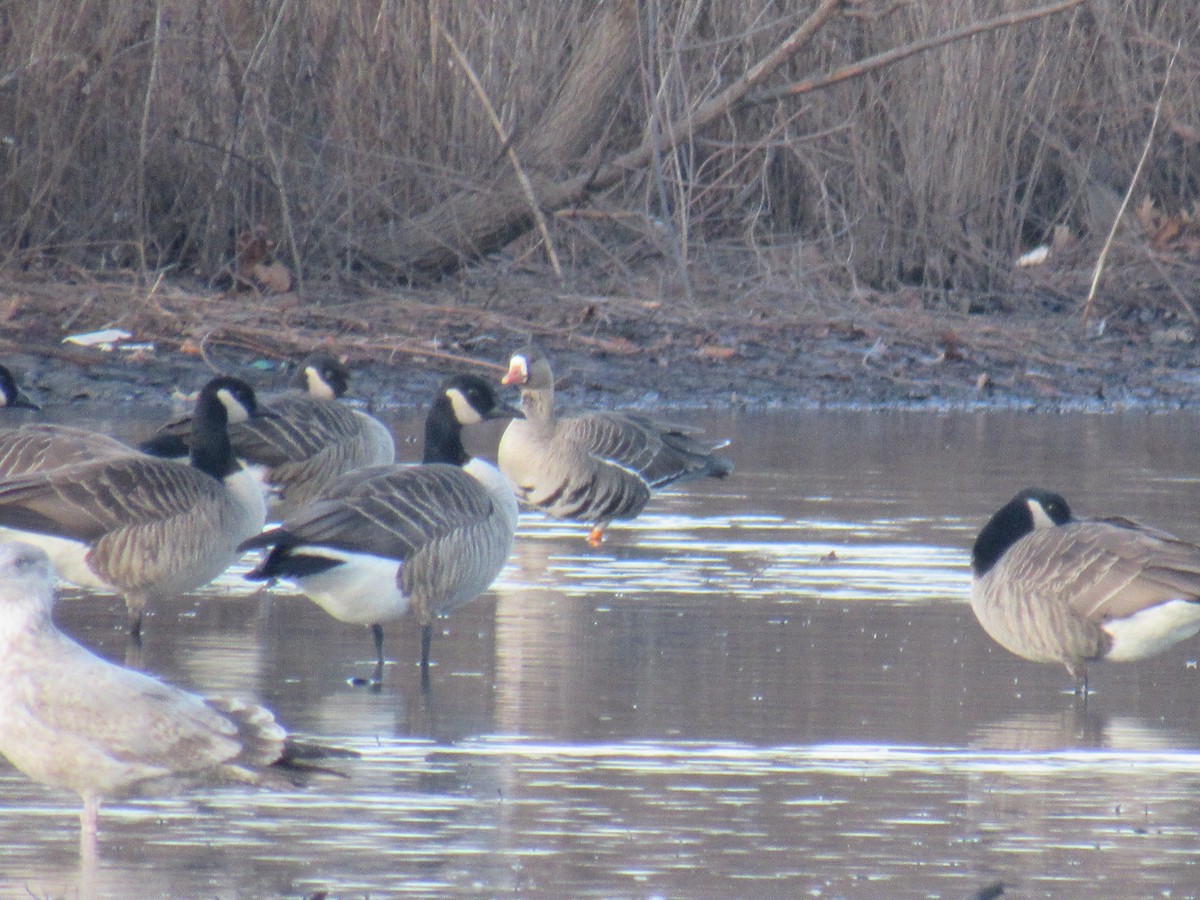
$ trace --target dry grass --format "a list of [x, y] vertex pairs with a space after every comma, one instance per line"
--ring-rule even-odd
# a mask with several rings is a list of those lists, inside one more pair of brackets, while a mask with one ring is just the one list
[[[351, 274], [356, 233], [396, 224], [508, 169], [496, 131], [436, 29], [445, 28], [470, 62], [508, 133], [516, 138], [547, 102], [586, 32], [594, 1], [485, 3], [397, 0], [304, 4], [288, 0], [161, 0], [156, 4], [115, 4], [84, 0], [37, 0], [6, 5], [0, 37], [0, 260], [19, 269], [66, 263], [86, 269], [166, 269], [208, 278], [231, 260], [236, 234], [265, 222], [289, 266], [309, 280]], [[708, 303], [689, 273], [731, 265], [743, 271], [748, 291], [762, 278], [787, 277], [804, 286], [1007, 290], [1014, 256], [1066, 222], [1077, 235], [1102, 234], [1137, 162], [1170, 55], [1181, 47], [1144, 188], [1165, 209], [1192, 209], [1200, 176], [1200, 22], [1190, 4], [1147, 0], [1093, 0], [1076, 11], [955, 43], [815, 94], [742, 106], [686, 144], [663, 150], [653, 165], [595, 199], [592, 208], [552, 219], [553, 238], [567, 264], [590, 267], [627, 292], [652, 260], [663, 275], [662, 292]], [[640, 74], [597, 151], [604, 158], [637, 144], [649, 129], [665, 130], [763, 56], [808, 10], [771, 0], [644, 0]], [[1010, 9], [1004, 0], [963, 0], [954, 3], [856, 4], [780, 77], [795, 79]]]

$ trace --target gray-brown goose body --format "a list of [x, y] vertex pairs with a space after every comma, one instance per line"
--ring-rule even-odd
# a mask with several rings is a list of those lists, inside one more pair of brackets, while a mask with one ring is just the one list
[[593, 524], [588, 540], [594, 547], [602, 541], [605, 528], [612, 520], [631, 519], [640, 514], [655, 490], [698, 477], [723, 478], [732, 471], [732, 463], [714, 453], [728, 442], [706, 442], [678, 427], [665, 425], [639, 415], [600, 411], [565, 417], [557, 416], [554, 404], [554, 377], [548, 360], [541, 350], [532, 347], [513, 356], [503, 383], [520, 385], [523, 419], [510, 422], [498, 446], [499, 467], [512, 483], [521, 502], [551, 516]]
[[422, 625], [421, 678], [427, 683], [432, 621], [479, 596], [490, 586], [511, 554], [518, 510], [511, 486], [493, 465], [468, 455], [461, 441], [462, 426], [521, 414], [518, 410], [499, 401], [491, 385], [476, 376], [457, 376], [442, 384], [426, 418], [424, 456], [421, 465], [374, 467], [353, 472], [329, 484], [321, 498], [287, 518], [281, 525], [245, 542], [243, 548], [270, 547], [270, 552], [248, 579], [284, 578], [337, 619], [371, 627], [377, 660], [372, 683], [382, 680], [382, 625], [413, 613]]
[[0, 752], [31, 779], [78, 793], [85, 804], [81, 817], [83, 849], [94, 854], [98, 810], [102, 800], [214, 781], [259, 782], [270, 766], [287, 765], [285, 733], [267, 709], [237, 700], [207, 699], [186, 693], [142, 673], [105, 661], [62, 633], [52, 622], [54, 572], [44, 551], [23, 543], [0, 543]]
[[1013, 653], [1031, 661], [1063, 663], [1087, 696], [1087, 663], [1104, 660], [1127, 661], [1152, 656], [1200, 631], [1200, 546], [1122, 518], [1082, 520], [1073, 517], [1065, 499], [1051, 492], [1033, 488], [1020, 492], [985, 524], [973, 546], [971, 606], [980, 624], [995, 641]]
[[20, 534], [20, 539], [45, 550], [62, 579], [82, 587], [119, 592], [126, 599], [131, 635], [139, 635], [143, 611], [150, 601], [197, 588], [219, 575], [238, 557], [238, 543], [263, 529], [266, 507], [256, 481], [237, 462], [229, 442], [226, 423], [261, 415], [251, 387], [239, 379], [222, 376], [208, 382], [197, 397], [189, 464], [139, 454], [113, 455], [0, 480], [0, 526]]
[[37, 472], [101, 459], [139, 454], [136, 449], [108, 435], [81, 428], [47, 423], [31, 423], [0, 433], [0, 480], [31, 472]]
[[[263, 403], [272, 415], [232, 424], [229, 431], [234, 453], [246, 468], [260, 480], [268, 505], [268, 515], [277, 520], [313, 501], [329, 483], [345, 473], [364, 467], [394, 463], [396, 451], [391, 433], [380, 421], [340, 400], [349, 386], [349, 373], [344, 364], [327, 354], [316, 353], [303, 360], [287, 393]], [[164, 425], [155, 436], [141, 446], [146, 453], [169, 458], [183, 458], [188, 454], [189, 416]]]

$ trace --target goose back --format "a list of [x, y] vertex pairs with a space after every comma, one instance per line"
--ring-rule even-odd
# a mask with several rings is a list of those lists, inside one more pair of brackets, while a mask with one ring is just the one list
[[[391, 433], [380, 421], [337, 400], [347, 385], [344, 367], [332, 368], [328, 361], [317, 368], [307, 360], [293, 383], [293, 390], [266, 403], [271, 417], [258, 417], [230, 425], [229, 435], [234, 454], [258, 478], [267, 497], [271, 515], [281, 518], [316, 498], [324, 486], [340, 476], [355, 469], [395, 462], [395, 447]], [[182, 417], [165, 425], [140, 448], [153, 455], [174, 459], [186, 455], [190, 444], [191, 417]]]
[[0, 433], [0, 480], [31, 472], [40, 471], [97, 460], [138, 454], [134, 448], [105, 434], [75, 427], [43, 423], [32, 423]]

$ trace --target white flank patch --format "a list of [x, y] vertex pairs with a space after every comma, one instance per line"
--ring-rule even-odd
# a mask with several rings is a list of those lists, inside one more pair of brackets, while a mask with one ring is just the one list
[[397, 560], [366, 554], [345, 552], [328, 548], [302, 545], [293, 552], [343, 561], [341, 565], [319, 574], [293, 580], [300, 590], [333, 617], [346, 622], [365, 625], [393, 621], [406, 615], [410, 600], [397, 588], [397, 575], [401, 566]]
[[463, 425], [477, 424], [483, 420], [481, 415], [471, 404], [458, 388], [451, 388], [445, 392], [451, 403], [456, 420]]
[[1126, 661], [1142, 659], [1162, 652], [1171, 646], [1200, 632], [1200, 603], [1181, 600], [1172, 600], [1148, 608], [1126, 618], [1105, 621], [1102, 627], [1113, 639], [1112, 648], [1104, 658], [1115, 661]]

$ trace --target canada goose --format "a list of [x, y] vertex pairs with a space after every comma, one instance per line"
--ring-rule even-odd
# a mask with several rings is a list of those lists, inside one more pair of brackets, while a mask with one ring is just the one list
[[41, 408], [34, 403], [20, 390], [12, 373], [7, 367], [0, 365], [0, 408], [23, 408], [37, 410]]
[[498, 451], [499, 467], [515, 487], [519, 501], [555, 517], [593, 523], [587, 542], [598, 547], [607, 524], [616, 519], [631, 519], [639, 515], [654, 491], [672, 484], [702, 476], [723, 478], [733, 470], [731, 462], [713, 453], [728, 442], [704, 442], [679, 427], [661, 424], [639, 415], [600, 411], [559, 418], [554, 410], [554, 378], [547, 357], [533, 345], [512, 357], [503, 385], [520, 384], [524, 419], [511, 422], [501, 439]]
[[31, 472], [40, 471], [111, 457], [136, 455], [138, 451], [120, 441], [105, 434], [75, 427], [45, 423], [30, 423], [15, 429], [0, 431], [0, 480]]
[[[388, 429], [376, 419], [339, 401], [349, 385], [349, 371], [338, 360], [323, 352], [308, 356], [298, 369], [288, 393], [262, 404], [274, 414], [269, 418], [257, 418], [230, 426], [230, 437], [236, 457], [261, 479], [271, 517], [282, 517], [313, 500], [327, 483], [347, 472], [368, 466], [395, 462], [394, 441]], [[153, 455], [174, 458], [186, 457], [190, 420], [187, 416], [167, 424], [140, 448]]]
[[58, 630], [52, 620], [54, 571], [44, 551], [22, 542], [0, 543], [0, 752], [18, 769], [35, 781], [76, 792], [82, 798], [81, 849], [94, 858], [99, 808], [102, 800], [207, 782], [258, 783], [276, 769], [295, 765], [289, 757], [286, 733], [266, 708], [235, 700], [207, 699], [181, 691], [142, 673], [103, 660]]
[[1021, 491], [991, 518], [973, 544], [971, 606], [982, 627], [999, 645], [1030, 661], [1063, 663], [1087, 697], [1087, 663], [1100, 660], [1127, 661], [1149, 657], [1200, 631], [1200, 546], [1121, 518], [1082, 520], [1073, 517], [1066, 501], [1057, 494], [1033, 488]]
[[421, 622], [421, 680], [427, 685], [432, 620], [472, 600], [488, 588], [511, 554], [518, 507], [510, 485], [495, 467], [466, 453], [461, 440], [462, 427], [489, 419], [519, 416], [520, 411], [500, 401], [490, 383], [474, 375], [458, 375], [442, 384], [426, 417], [424, 454], [422, 465], [374, 467], [351, 473], [328, 485], [322, 497], [285, 520], [281, 525], [243, 543], [242, 549], [272, 547], [265, 559], [247, 578], [261, 580], [278, 577], [293, 581], [301, 591], [337, 619], [370, 626], [378, 658], [371, 683], [380, 684], [383, 669], [382, 626], [412, 611]]
[[78, 586], [121, 592], [126, 599], [131, 636], [139, 637], [143, 610], [149, 600], [194, 589], [216, 577], [236, 559], [238, 543], [261, 530], [265, 521], [265, 505], [256, 481], [235, 462], [227, 434], [227, 422], [265, 414], [258, 409], [252, 389], [240, 379], [223, 376], [212, 379], [200, 392], [194, 413], [190, 465], [139, 454], [111, 456], [0, 480], [0, 526], [20, 533], [20, 538], [46, 550], [62, 578]]

